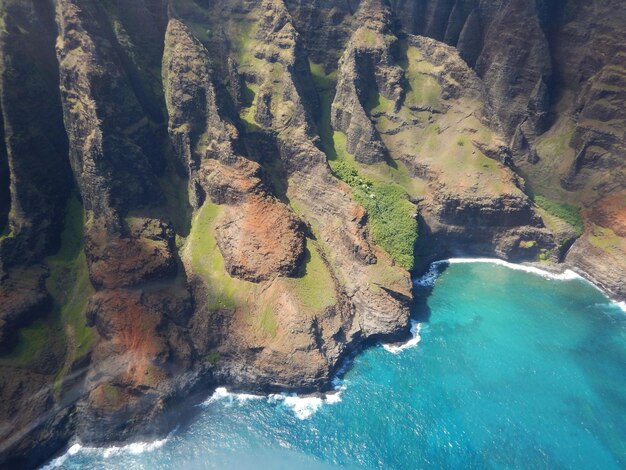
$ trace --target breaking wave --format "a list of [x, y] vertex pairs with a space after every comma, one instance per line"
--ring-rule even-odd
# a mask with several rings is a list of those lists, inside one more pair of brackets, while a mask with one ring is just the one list
[[345, 383], [337, 378], [333, 380], [334, 390], [325, 394], [306, 396], [300, 396], [296, 394], [286, 393], [277, 393], [268, 395], [268, 396], [229, 392], [226, 388], [222, 387], [217, 388], [210, 398], [202, 404], [206, 406], [219, 401], [228, 401], [230, 405], [246, 402], [252, 400], [267, 400], [268, 403], [275, 404], [283, 404], [292, 410], [297, 418], [304, 420], [309, 418], [325, 404], [335, 404], [341, 402], [341, 394], [346, 388]]
[[238, 393], [230, 392], [224, 387], [217, 387], [214, 392], [202, 405], [208, 405], [217, 401], [226, 400], [232, 404], [236, 402], [245, 402], [251, 400], [255, 400], [264, 399], [265, 397], [261, 395], [248, 394], [244, 393]]
[[411, 326], [410, 331], [412, 336], [413, 337], [406, 342], [402, 344], [382, 344], [383, 348], [389, 352], [394, 354], [398, 354], [403, 351], [415, 347], [419, 343], [421, 339], [420, 332], [421, 328], [421, 324], [415, 320], [411, 320]]
[[[534, 266], [512, 263], [496, 258], [451, 258], [444, 260], [436, 261], [431, 264], [427, 272], [413, 281], [415, 286], [426, 287], [433, 287], [437, 279], [442, 272], [444, 267], [451, 264], [480, 263], [488, 263], [503, 266], [513, 270], [522, 271], [541, 276], [547, 279], [556, 280], [572, 280], [579, 279], [585, 281], [605, 295], [609, 296], [604, 290], [586, 277], [568, 268], [561, 273], [550, 272]], [[611, 299], [611, 302], [626, 313], [626, 302], [623, 301], [619, 302]]]
[[74, 444], [62, 455], [54, 459], [40, 470], [51, 470], [61, 467], [67, 459], [78, 454], [91, 455], [97, 455], [106, 459], [123, 454], [138, 455], [147, 452], [153, 451], [165, 445], [169, 437], [151, 442], [137, 442], [128, 444], [123, 446], [95, 447], [84, 446], [78, 442]]
[[573, 271], [568, 269], [561, 273], [554, 273], [532, 266], [507, 262], [496, 258], [452, 258], [442, 262], [450, 264], [475, 263], [489, 263], [504, 266], [510, 269], [536, 274], [548, 279], [559, 280], [563, 280], [584, 279], [580, 275]]

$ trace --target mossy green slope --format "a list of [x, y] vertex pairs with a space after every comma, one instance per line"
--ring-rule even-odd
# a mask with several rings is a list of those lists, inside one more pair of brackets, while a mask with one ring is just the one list
[[[334, 175], [351, 186], [354, 199], [368, 211], [368, 224], [375, 242], [388, 253], [394, 261], [407, 270], [411, 270], [414, 265], [414, 248], [418, 234], [415, 205], [411, 203], [406, 189], [394, 181], [394, 175], [389, 172], [377, 171], [377, 176], [365, 176], [365, 173], [373, 173], [366, 165], [358, 163], [353, 156], [346, 151], [346, 134], [333, 130], [330, 124], [330, 109], [334, 92], [336, 72], [326, 74], [319, 64], [311, 64], [311, 71], [320, 96], [322, 108], [318, 120], [318, 129], [323, 147]], [[391, 166], [382, 162], [381, 166]], [[398, 167], [397, 163], [393, 162], [394, 167]], [[375, 105], [379, 105], [380, 98]], [[396, 169], [395, 173], [401, 173]]]
[[76, 195], [68, 199], [66, 207], [64, 228], [61, 237], [61, 245], [56, 254], [46, 258], [45, 263], [49, 270], [49, 275], [46, 280], [46, 287], [53, 300], [53, 308], [51, 314], [34, 322], [18, 331], [18, 341], [10, 353], [0, 358], [1, 363], [17, 366], [42, 368], [42, 361], [46, 363], [44, 369], [48, 371], [55, 367], [59, 367], [56, 373], [58, 380], [64, 376], [64, 371], [59, 361], [65, 353], [65, 363], [68, 367], [74, 361], [85, 356], [91, 349], [98, 337], [94, 329], [87, 326], [85, 312], [89, 298], [94, 292], [88, 274], [88, 270], [84, 251], [83, 236], [84, 210]]
[[46, 287], [52, 296], [67, 334], [73, 336], [74, 349], [68, 353], [73, 355], [73, 360], [80, 358], [87, 354], [97, 339], [97, 333], [86, 324], [85, 312], [89, 298], [95, 291], [89, 279], [88, 269], [84, 250], [83, 235], [84, 213], [83, 207], [77, 197], [74, 195], [69, 198], [66, 208], [65, 226], [61, 236], [61, 247], [56, 254], [47, 258], [46, 262], [50, 270], [50, 274], [46, 282]]

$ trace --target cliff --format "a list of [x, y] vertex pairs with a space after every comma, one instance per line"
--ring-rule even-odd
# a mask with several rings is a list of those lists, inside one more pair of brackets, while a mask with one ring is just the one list
[[452, 256], [493, 256], [517, 262], [539, 262], [577, 269], [619, 299], [626, 299], [626, 133], [626, 16], [618, 1], [330, 0], [55, 0], [6, 0], [0, 4], [0, 426], [0, 466], [32, 468], [74, 437], [95, 444], [163, 434], [170, 426], [168, 412], [175, 402], [218, 385], [262, 392], [282, 390], [313, 392], [327, 389], [343, 358], [370, 342], [407, 336], [412, 295], [410, 277], [434, 260]]

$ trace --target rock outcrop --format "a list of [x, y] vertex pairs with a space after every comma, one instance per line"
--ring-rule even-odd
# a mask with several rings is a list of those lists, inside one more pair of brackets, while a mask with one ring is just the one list
[[365, 108], [369, 105], [373, 95], [381, 93], [398, 104], [404, 97], [402, 83], [404, 79], [403, 70], [394, 62], [393, 51], [398, 47], [397, 38], [392, 34], [391, 13], [383, 2], [373, 1], [362, 5], [359, 9], [356, 21], [361, 25], [352, 36], [339, 63], [339, 78], [331, 113], [331, 123], [334, 129], [345, 133], [347, 137], [346, 151], [355, 155], [359, 162], [372, 163], [384, 161], [387, 153], [378, 133]]
[[316, 392], [326, 390], [345, 356], [374, 340], [396, 340], [407, 336], [412, 295], [409, 270], [420, 271], [432, 260], [452, 256], [493, 256], [514, 261], [541, 261], [576, 268], [620, 300], [626, 298], [626, 211], [625, 16], [617, 0], [518, 1], [510, 0], [262, 0], [135, 0], [127, 3], [91, 0], [4, 0], [0, 10], [0, 467], [35, 467], [73, 438], [94, 444], [158, 435], [171, 428], [168, 413], [176, 401], [219, 385], [243, 390]]

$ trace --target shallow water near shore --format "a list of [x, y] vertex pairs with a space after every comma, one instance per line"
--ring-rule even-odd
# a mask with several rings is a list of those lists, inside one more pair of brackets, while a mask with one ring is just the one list
[[626, 468], [626, 313], [592, 286], [573, 275], [550, 277], [489, 262], [437, 264], [428, 276], [416, 281], [417, 304], [414, 311], [413, 340], [403, 347], [372, 347], [357, 356], [345, 376], [335, 382], [336, 392], [320, 399], [277, 395], [266, 397], [231, 394], [221, 388], [197, 409], [197, 418], [183, 429], [173, 432], [167, 439], [147, 444], [105, 449], [92, 449], [75, 446], [47, 466], [68, 469], [106, 469], [297, 468], [308, 469], [345, 467], [386, 468]]

